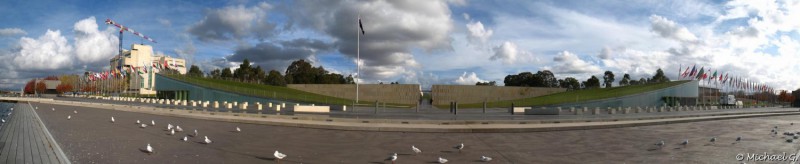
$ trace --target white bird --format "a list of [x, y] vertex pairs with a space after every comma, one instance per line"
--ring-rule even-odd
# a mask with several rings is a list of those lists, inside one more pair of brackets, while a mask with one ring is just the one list
[[151, 120], [151, 125], [154, 126], [155, 126], [155, 124], [154, 120]]
[[392, 161], [392, 164], [394, 164], [397, 159], [398, 158], [397, 153], [394, 153], [388, 157], [387, 158], [386, 160], [388, 160]]
[[141, 124], [140, 120], [136, 120], [136, 124]]
[[[15, 108], [10, 108], [11, 111], [15, 110], [13, 109]], [[38, 107], [37, 108], [38, 110]]]
[[279, 151], [276, 150], [273, 155], [274, 155], [274, 156], [278, 162], [281, 162], [279, 161], [287, 156], [287, 155], [284, 154], [279, 152]]
[[147, 125], [145, 124], [141, 124], [140, 127], [143, 128], [147, 127]]
[[68, 115], [67, 119], [70, 120], [71, 119], [71, 115]]
[[459, 152], [459, 154], [464, 147], [464, 144], [462, 143], [459, 144], [454, 146], [453, 148], [458, 149]]
[[75, 114], [79, 113], [75, 110], [72, 112]]
[[176, 125], [175, 128], [176, 131], [178, 132], [182, 132], [183, 130], [181, 127]]
[[52, 107], [52, 111], [55, 111], [54, 107], [53, 109]]
[[147, 153], [153, 153], [154, 151], [152, 147], [151, 147], [149, 143], [148, 143], [145, 150]]
[[194, 133], [193, 136], [194, 137], [198, 136], [198, 131], [195, 129], [193, 133]]
[[481, 161], [486, 162], [488, 162], [492, 160], [492, 158], [490, 157], [485, 156], [481, 156]]
[[712, 137], [710, 140], [711, 143], [714, 144], [715, 144], [716, 139], [717, 141], [716, 137]]
[[3, 123], [7, 122], [3, 119], [0, 119], [1, 122]]
[[237, 126], [235, 130], [237, 131], [235, 132], [241, 132], [241, 129]]
[[187, 136], [184, 136], [181, 140], [185, 142], [188, 141], [188, 140]]
[[690, 140], [686, 139], [680, 144], [684, 146], [684, 147], [688, 145], [689, 141]]
[[205, 139], [204, 139], [203, 143], [208, 144], [210, 144], [212, 141], [210, 139], [209, 140], [207, 136], [204, 136]]
[[175, 130], [173, 129], [171, 129], [169, 134], [172, 135], [176, 134], [175, 133]]
[[171, 130], [173, 127], [173, 125], [169, 124], [168, 123], [166, 130]]
[[114, 123], [115, 121], [114, 117], [112, 116], [111, 118], [111, 122]]
[[438, 159], [439, 164], [440, 163], [444, 163], [448, 162], [448, 160], [444, 158], [440, 157]]
[[412, 148], [411, 146], [413, 152], [417, 154], [422, 152], [422, 151], [413, 145], [412, 144]]

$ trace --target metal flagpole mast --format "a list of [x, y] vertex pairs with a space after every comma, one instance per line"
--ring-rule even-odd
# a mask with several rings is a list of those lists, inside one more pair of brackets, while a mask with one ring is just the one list
[[[353, 107], [355, 110], [355, 105], [358, 103], [359, 99], [359, 88], [360, 70], [360, 35], [359, 33], [361, 29], [357, 29], [356, 31], [357, 37], [357, 59], [356, 63], [357, 67], [357, 72], [355, 81], [356, 87], [356, 97], [355, 102]], [[359, 12], [358, 17], [359, 28], [361, 28], [360, 14]]]

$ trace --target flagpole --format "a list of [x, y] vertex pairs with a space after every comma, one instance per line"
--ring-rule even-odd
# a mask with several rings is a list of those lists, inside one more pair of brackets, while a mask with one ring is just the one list
[[[356, 97], [355, 102], [353, 107], [355, 110], [355, 105], [358, 104], [359, 98], [359, 87], [360, 71], [360, 36], [359, 31], [360, 33], [359, 29], [356, 30], [357, 38], [357, 59], [356, 63], [357, 67], [357, 72], [355, 80], [356, 88]], [[358, 15], [358, 19], [359, 27], [361, 26], [360, 17], [360, 12]]]

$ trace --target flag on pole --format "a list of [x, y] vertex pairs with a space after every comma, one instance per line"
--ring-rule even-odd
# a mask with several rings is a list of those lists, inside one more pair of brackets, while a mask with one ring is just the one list
[[358, 19], [359, 23], [359, 27], [361, 31], [362, 35], [365, 35], [365, 32], [360, 18]]
[[697, 70], [696, 69], [696, 65], [692, 67], [692, 70], [691, 70], [689, 75], [687, 76], [691, 77], [695, 76], [695, 74]]
[[687, 67], [684, 71], [680, 76], [683, 78], [685, 78], [686, 77], [690, 70], [689, 71], [689, 66], [687, 66]]
[[703, 77], [702, 76], [704, 72], [704, 68], [702, 66], [701, 68], [697, 74], [696, 73], [695, 79], [699, 79]]

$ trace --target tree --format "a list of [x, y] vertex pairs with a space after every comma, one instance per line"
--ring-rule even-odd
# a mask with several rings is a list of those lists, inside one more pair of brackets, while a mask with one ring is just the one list
[[476, 85], [481, 86], [496, 86], [496, 81], [491, 81], [487, 82], [477, 82]]
[[599, 79], [595, 76], [594, 75], [585, 81], [583, 82], [584, 88], [598, 88], [600, 87], [600, 83]]
[[642, 77], [642, 78], [639, 79], [638, 84], [641, 85], [649, 83], [651, 81], [648, 79], [646, 79]]
[[279, 86], [286, 86], [286, 82], [283, 75], [279, 74], [281, 73], [275, 70], [271, 70], [267, 76], [264, 82], [264, 83], [268, 85]]
[[31, 79], [33, 80], [28, 81], [25, 86], [24, 89], [24, 93], [29, 94], [33, 94], [35, 92], [35, 88], [34, 90], [36, 84], [35, 79]]
[[603, 84], [604, 84], [606, 88], [611, 88], [612, 86], [613, 81], [615, 81], [615, 75], [610, 71], [605, 71], [603, 78], [604, 80]]
[[568, 77], [562, 80], [559, 80], [559, 86], [562, 88], [566, 88], [569, 90], [575, 90], [580, 88], [581, 86], [580, 82], [576, 79], [572, 77]]
[[47, 90], [46, 85], [44, 82], [45, 81], [41, 81], [37, 83], [36, 82], [36, 86], [35, 90], [40, 94], [44, 93]]
[[195, 65], [191, 65], [190, 69], [187, 74], [188, 76], [193, 77], [201, 77], [205, 74], [200, 69], [199, 67]]
[[355, 84], [354, 79], [352, 75], [348, 75], [345, 79], [345, 84]]
[[210, 72], [209, 72], [208, 76], [212, 78], [220, 78], [221, 76], [221, 70], [219, 69], [215, 69], [213, 70]]
[[233, 77], [237, 79], [242, 81], [246, 81], [251, 79], [255, 77], [252, 76], [252, 71], [250, 63], [248, 59], [244, 59], [243, 61], [236, 70], [233, 71]]
[[670, 79], [664, 75], [664, 73], [660, 67], [659, 69], [657, 69], [656, 73], [651, 79], [653, 83], [657, 83], [668, 82], [670, 81]]
[[541, 70], [543, 71], [538, 71], [533, 77], [533, 84], [530, 86], [537, 87], [558, 87], [559, 85], [558, 80], [557, 80], [552, 72], [548, 70]]
[[313, 84], [316, 80], [317, 71], [311, 65], [311, 64], [301, 59], [293, 62], [287, 68], [285, 72], [286, 79], [288, 84]]
[[71, 84], [68, 84], [62, 83], [56, 86], [56, 90], [58, 94], [63, 94], [65, 92], [69, 92], [73, 91], [73, 88]]
[[80, 82], [80, 78], [78, 75], [72, 74], [70, 75], [62, 75], [58, 77], [60, 84], [68, 85], [72, 86], [72, 90], [67, 91], [65, 92], [73, 91], [77, 91], [77, 89], [79, 89], [74, 86], [78, 86]]
[[225, 78], [233, 78], [233, 74], [230, 68], [224, 68], [221, 73], [220, 77], [224, 79]]
[[619, 84], [620, 86], [624, 86], [631, 85], [630, 82], [631, 82], [629, 74], [625, 73], [627, 74], [624, 74], [622, 79], [619, 82]]

